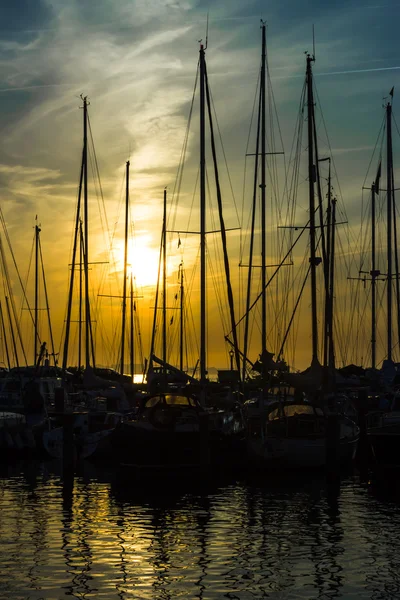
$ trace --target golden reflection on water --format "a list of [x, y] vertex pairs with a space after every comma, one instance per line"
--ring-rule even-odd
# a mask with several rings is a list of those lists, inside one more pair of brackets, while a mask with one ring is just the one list
[[189, 486], [188, 482], [161, 482], [150, 490], [144, 485], [131, 481], [128, 473], [122, 479], [114, 472], [100, 472], [87, 465], [78, 477], [62, 480], [57, 464], [25, 464], [5, 467], [0, 480], [0, 599], [40, 598], [139, 598], [155, 600], [182, 598], [319, 598], [362, 598], [387, 599], [400, 597], [400, 512], [398, 503], [377, 499], [354, 478], [345, 479], [340, 486], [328, 486], [323, 477], [306, 478], [294, 477], [265, 482], [261, 480]]

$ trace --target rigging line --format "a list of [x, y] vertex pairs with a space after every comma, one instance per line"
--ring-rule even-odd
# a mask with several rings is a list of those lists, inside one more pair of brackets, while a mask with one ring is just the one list
[[369, 174], [371, 167], [379, 142], [380, 142], [380, 151], [378, 157], [380, 161], [382, 158], [382, 149], [383, 139], [386, 127], [386, 113], [382, 120], [381, 124], [375, 144], [371, 157], [362, 186], [366, 187], [367, 178]]
[[101, 181], [96, 151], [92, 131], [90, 118], [88, 112], [88, 122], [91, 144], [92, 142], [92, 149], [94, 160], [96, 173], [97, 175], [99, 188], [102, 201], [104, 216], [107, 228], [107, 232], [109, 233], [109, 228], [106, 210], [105, 207], [103, 191]]
[[[335, 162], [332, 150], [323, 113], [321, 107], [321, 103], [319, 97], [318, 90], [314, 79], [314, 85], [315, 93], [319, 108], [319, 114], [325, 131], [326, 139], [333, 168], [333, 172], [334, 172], [340, 197], [343, 213], [347, 219], [344, 202], [337, 171]], [[353, 242], [355, 241], [353, 236]]]
[[[32, 243], [30, 257], [29, 263], [28, 265], [28, 269], [24, 285], [24, 288], [27, 289], [29, 278], [33, 260], [34, 249], [35, 245], [35, 234], [36, 236], [35, 232], [33, 236]], [[21, 319], [22, 318], [23, 304], [24, 298], [22, 298], [21, 301], [21, 305], [19, 318]]]
[[[211, 277], [215, 294], [217, 299], [221, 321], [223, 324], [223, 330], [227, 330], [227, 325], [225, 321], [225, 314], [223, 311], [223, 307], [225, 303], [225, 296], [222, 289], [222, 285], [214, 270], [209, 250], [209, 245], [207, 240], [206, 250], [208, 259], [207, 261], [208, 267], [211, 273]], [[213, 235], [212, 238], [212, 242], [216, 259], [215, 261], [217, 264], [221, 262], [221, 255], [216, 240], [217, 236]], [[215, 222], [215, 217], [210, 207], [210, 213], [212, 230], [217, 230], [217, 226]], [[207, 185], [207, 194], [208, 198], [211, 198], [211, 194], [209, 178], [207, 169], [206, 173]]]
[[[257, 199], [257, 189], [256, 189], [258, 178], [259, 156], [259, 149], [261, 129], [261, 104], [262, 100], [261, 87], [260, 85], [257, 122], [256, 151], [254, 169], [252, 203], [252, 208], [250, 212], [251, 222], [249, 256], [249, 266], [247, 276], [246, 297], [246, 311], [245, 313], [247, 316], [244, 323], [244, 329], [243, 352], [245, 359], [247, 356], [248, 345], [249, 337], [249, 331], [250, 297], [252, 278], [252, 268], [253, 260], [254, 240], [255, 222]], [[243, 368], [245, 370], [246, 361], [244, 359]], [[243, 371], [243, 382], [245, 374]]]
[[123, 171], [123, 175], [121, 183], [121, 187], [119, 195], [119, 200], [117, 208], [117, 218], [114, 224], [114, 227], [111, 234], [111, 239], [110, 241], [112, 250], [114, 242], [121, 213], [125, 203], [125, 186], [126, 170], [124, 167]]
[[[237, 204], [230, 173], [227, 160], [221, 132], [217, 116], [213, 98], [212, 93], [210, 88], [208, 88], [211, 101], [211, 104], [209, 114], [209, 118], [211, 118], [211, 106], [212, 106], [220, 142], [228, 179], [230, 187], [235, 209], [238, 224], [240, 224], [240, 219]], [[208, 78], [207, 81], [208, 84]]]
[[400, 136], [400, 132], [394, 115], [392, 111], [392, 121], [394, 122], [396, 130], [399, 136]]
[[[171, 202], [171, 213], [175, 205], [177, 207], [181, 189], [184, 171], [186, 153], [189, 141], [189, 136], [193, 113], [196, 91], [199, 77], [200, 61], [198, 61], [193, 90], [186, 129], [179, 162], [177, 174], [175, 179]], [[174, 218], [171, 229], [175, 229], [175, 218]]]
[[[55, 366], [57, 363], [56, 359], [55, 350], [54, 340], [51, 322], [50, 315], [50, 311], [48, 295], [44, 266], [42, 251], [41, 241], [39, 237], [39, 248], [40, 260], [42, 267], [42, 276], [45, 296], [46, 308], [48, 317], [49, 335], [50, 333], [51, 350], [53, 359]], [[40, 337], [39, 340], [40, 342]]]
[[[259, 90], [261, 71], [261, 66], [258, 71], [258, 76], [254, 98], [250, 121], [246, 146], [244, 161], [244, 177], [242, 193], [242, 214], [240, 223], [241, 223], [243, 228], [244, 216], [244, 210], [246, 191], [246, 182], [247, 162], [251, 133], [252, 133], [253, 123], [256, 105], [257, 98], [259, 97]], [[243, 257], [244, 247], [246, 243], [246, 237], [241, 228], [240, 235], [240, 262], [242, 262]]]
[[[238, 342], [237, 331], [235, 327], [235, 323], [234, 300], [230, 272], [230, 267], [227, 249], [226, 231], [223, 214], [221, 188], [220, 190], [219, 174], [217, 162], [214, 133], [211, 106], [212, 97], [210, 93], [207, 69], [205, 65], [205, 72], [206, 94], [211, 140], [212, 153], [214, 166], [214, 174], [216, 186], [217, 199], [219, 218], [223, 248], [223, 254], [226, 283], [226, 291], [228, 299], [230, 317], [233, 328], [233, 334], [237, 369], [240, 371], [240, 361], [238, 353]], [[223, 140], [220, 137], [221, 145]], [[218, 131], [220, 130], [217, 122]]]
[[[15, 322], [15, 326], [17, 330], [18, 338], [26, 365], [27, 365], [27, 360], [23, 343], [22, 339], [22, 335], [19, 321], [17, 317], [17, 312], [15, 304], [14, 296], [12, 290], [11, 281], [4, 251], [3, 245], [0, 240], [0, 253], [2, 261], [3, 271], [5, 276], [5, 280], [7, 285], [8, 296], [11, 304], [12, 314]], [[12, 325], [10, 321], [10, 328], [12, 328]], [[30, 313], [32, 318], [33, 319], [32, 313]]]
[[[304, 120], [304, 98], [306, 91], [306, 86], [304, 82], [300, 100], [296, 126], [289, 157], [289, 166], [286, 173], [284, 193], [288, 198], [292, 197], [293, 199], [292, 203], [288, 203], [286, 217], [286, 223], [290, 223], [294, 222], [297, 204], [296, 202], [297, 196], [297, 192], [299, 185], [300, 168], [299, 168], [302, 151], [302, 135]], [[289, 179], [289, 168], [292, 164], [293, 162], [292, 174]]]
[[311, 265], [309, 265], [308, 269], [299, 293], [290, 319], [284, 336], [277, 356], [277, 360], [279, 360], [283, 352], [284, 347], [292, 325], [295, 315], [303, 293], [307, 280], [311, 270]]
[[0, 222], [2, 225], [3, 229], [6, 239], [8, 247], [10, 251], [13, 263], [17, 274], [18, 280], [20, 284], [23, 296], [25, 300], [27, 308], [31, 317], [32, 323], [34, 323], [34, 320], [32, 312], [22, 280], [17, 264], [16, 260], [15, 255], [12, 248], [11, 242], [1, 206], [0, 207]]
[[[309, 225], [309, 220], [303, 228], [293, 244], [279, 265], [270, 278], [267, 282], [265, 287], [267, 288], [272, 281], [275, 277], [279, 270], [302, 235]], [[249, 310], [251, 310], [256, 305], [262, 294], [262, 290], [253, 302]], [[244, 319], [246, 315], [243, 315], [236, 324], [236, 328], [240, 322]], [[229, 332], [227, 335], [229, 336], [232, 332]]]
[[[154, 350], [156, 338], [157, 328], [157, 318], [159, 293], [161, 272], [162, 255], [163, 247], [163, 230], [161, 233], [160, 248], [158, 265], [157, 284], [156, 286], [155, 303], [153, 319], [153, 324], [151, 337], [149, 359], [149, 365], [152, 360], [152, 355], [154, 354]], [[166, 225], [164, 222], [163, 229]]]

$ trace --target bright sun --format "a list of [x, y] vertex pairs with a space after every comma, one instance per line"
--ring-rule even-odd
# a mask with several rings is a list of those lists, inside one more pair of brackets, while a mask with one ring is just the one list
[[[136, 281], [136, 285], [140, 287], [155, 286], [157, 282], [159, 257], [159, 252], [149, 245], [150, 238], [144, 236], [134, 240], [128, 247], [128, 269], [133, 275]], [[122, 265], [124, 254], [122, 248]]]

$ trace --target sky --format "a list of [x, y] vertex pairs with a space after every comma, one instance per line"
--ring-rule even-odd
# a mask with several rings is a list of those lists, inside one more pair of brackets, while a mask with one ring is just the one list
[[[245, 155], [260, 60], [260, 19], [266, 20], [269, 67], [285, 150], [288, 154], [293, 137], [305, 69], [305, 51], [312, 51], [312, 28], [314, 24], [316, 45], [315, 80], [338, 176], [336, 187], [340, 190], [350, 226], [358, 227], [362, 187], [383, 116], [383, 99], [394, 85], [397, 90], [400, 73], [397, 24], [400, 13], [399, 2], [338, 1], [334, 3], [285, 0], [278, 2], [245, 1], [145, 0], [84, 0], [19, 0], [1, 5], [0, 56], [0, 195], [1, 207], [21, 274], [27, 278], [36, 215], [41, 227], [41, 241], [57, 347], [63, 328], [82, 145], [82, 116], [80, 94], [88, 95], [91, 125], [103, 191], [105, 212], [101, 219], [94, 187], [90, 193], [90, 256], [93, 261], [106, 262], [111, 240], [121, 270], [123, 225], [122, 212], [124, 162], [131, 160], [131, 207], [138, 259], [131, 253], [138, 290], [144, 355], [148, 348], [162, 216], [162, 197], [165, 186], [172, 194], [180, 161], [196, 72], [200, 39], [205, 39], [208, 14], [207, 68], [217, 117], [236, 200], [227, 193], [225, 226], [236, 229], [242, 201]], [[176, 227], [186, 231], [195, 184], [198, 147], [196, 109], [187, 152], [189, 175], [178, 212]], [[114, 305], [112, 329], [98, 337], [99, 363], [111, 364], [116, 354], [116, 324], [119, 318]], [[210, 320], [209, 365], [227, 368], [229, 359], [222, 337]], [[170, 289], [174, 296], [178, 265], [183, 256], [177, 252], [170, 260]], [[232, 264], [239, 261], [239, 234], [233, 232], [230, 238]], [[310, 340], [306, 333], [298, 366], [305, 366]], [[186, 242], [188, 266], [196, 253], [197, 241]], [[91, 267], [93, 279], [105, 277], [103, 267]], [[196, 287], [193, 283], [193, 310], [195, 314]]]

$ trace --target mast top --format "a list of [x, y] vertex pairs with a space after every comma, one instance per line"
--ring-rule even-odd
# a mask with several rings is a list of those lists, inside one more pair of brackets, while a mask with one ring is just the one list
[[79, 96], [81, 99], [84, 105], [85, 106], [83, 107], [91, 105], [90, 104], [90, 102], [88, 100], [88, 96], [86, 95], [80, 94], [80, 96]]

